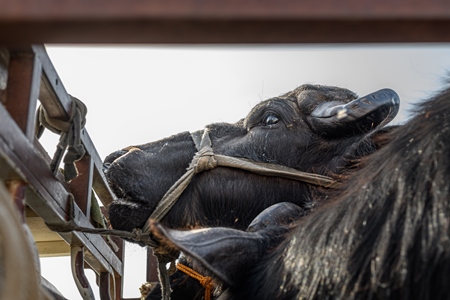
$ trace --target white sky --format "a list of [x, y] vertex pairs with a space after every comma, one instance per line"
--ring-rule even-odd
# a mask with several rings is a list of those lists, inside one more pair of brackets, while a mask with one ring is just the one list
[[[102, 159], [110, 153], [129, 145], [150, 142], [186, 130], [197, 130], [212, 122], [234, 122], [245, 116], [251, 108], [260, 101], [289, 91], [304, 83], [312, 83], [345, 87], [356, 92], [361, 96], [382, 88], [391, 88], [401, 96], [401, 112], [394, 122], [402, 122], [408, 114], [409, 104], [425, 98], [441, 88], [450, 68], [450, 44], [430, 45], [388, 45], [367, 46], [349, 45], [345, 46], [327, 45], [245, 46], [179, 46], [89, 47], [47, 46], [48, 53], [67, 91], [84, 102], [88, 106], [87, 129]], [[73, 283], [68, 258], [41, 259], [43, 274], [50, 281], [69, 299], [81, 299]], [[128, 249], [131, 255], [126, 265], [133, 263], [131, 272], [141, 275], [129, 274], [124, 297], [139, 297], [139, 287], [144, 280], [144, 267], [139, 259], [141, 250], [135, 246]], [[52, 156], [57, 137], [47, 134], [42, 138]]]

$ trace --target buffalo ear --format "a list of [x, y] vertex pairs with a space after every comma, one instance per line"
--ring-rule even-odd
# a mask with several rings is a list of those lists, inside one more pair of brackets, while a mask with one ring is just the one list
[[270, 243], [272, 234], [266, 234], [259, 232], [246, 232], [233, 229], [220, 227], [186, 231], [169, 229], [158, 223], [151, 224], [151, 230], [155, 237], [164, 245], [181, 252], [193, 261], [193, 268], [201, 272], [206, 271], [230, 286], [236, 285], [243, 277], [248, 270], [260, 260], [266, 251], [266, 245]]
[[167, 247], [171, 250], [179, 251], [192, 260], [194, 269], [206, 271], [230, 286], [234, 286], [241, 281], [247, 272], [262, 259], [265, 254], [279, 244], [284, 238], [286, 233], [295, 226], [296, 220], [305, 215], [305, 211], [294, 203], [282, 202], [268, 207], [257, 216], [245, 231], [221, 227], [182, 231], [167, 228], [158, 223], [151, 223], [151, 231], [154, 236], [162, 245]]

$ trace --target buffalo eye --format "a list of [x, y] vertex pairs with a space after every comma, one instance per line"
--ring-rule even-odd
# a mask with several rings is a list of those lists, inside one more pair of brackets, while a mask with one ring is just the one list
[[270, 115], [265, 116], [264, 121], [264, 125], [270, 126], [268, 125], [274, 125], [278, 123], [279, 121], [279, 120], [278, 116], [277, 116], [273, 114], [268, 114]]

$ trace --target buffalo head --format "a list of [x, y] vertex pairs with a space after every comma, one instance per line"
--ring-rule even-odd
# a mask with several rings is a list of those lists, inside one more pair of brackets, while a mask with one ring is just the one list
[[[398, 110], [399, 102], [397, 94], [391, 90], [385, 89], [361, 98], [347, 89], [315, 85], [303, 85], [287, 94], [264, 101], [255, 106], [245, 118], [233, 124], [217, 123], [207, 125], [214, 153], [256, 161], [277, 164], [303, 171], [336, 177], [347, 167], [350, 160], [374, 151], [377, 146], [373, 141], [374, 130], [381, 127], [395, 116]], [[252, 219], [271, 204], [288, 201], [307, 209], [313, 205], [320, 189], [305, 183], [283, 178], [263, 176], [232, 168], [221, 167], [197, 174], [171, 210], [161, 222], [175, 228], [189, 228], [199, 226], [225, 226], [243, 229], [247, 227]], [[165, 193], [185, 172], [197, 150], [189, 132], [183, 132], [161, 140], [137, 146], [131, 146], [111, 154], [105, 160], [106, 176], [111, 187], [119, 199], [109, 206], [110, 222], [115, 229], [130, 230], [142, 226]]]

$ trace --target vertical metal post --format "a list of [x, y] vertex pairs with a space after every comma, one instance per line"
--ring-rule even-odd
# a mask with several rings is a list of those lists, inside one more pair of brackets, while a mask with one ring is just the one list
[[85, 275], [84, 268], [84, 246], [73, 243], [71, 246], [71, 260], [72, 274], [75, 281], [77, 287], [83, 300], [95, 300], [93, 292], [88, 280]]
[[[122, 300], [123, 284], [123, 276], [115, 272], [110, 280], [110, 289], [114, 289], [115, 290], [110, 292], [113, 297], [114, 300]], [[122, 263], [124, 262], [124, 251], [125, 243], [123, 239], [118, 237], [112, 236], [110, 236], [110, 238], [118, 247], [117, 252], [116, 250], [115, 254]], [[102, 206], [100, 208], [102, 213], [106, 216], [108, 216], [108, 212], [106, 208]], [[123, 265], [122, 266], [121, 274], [124, 274]], [[102, 289], [102, 282], [100, 282], [100, 289]], [[113, 282], [112, 286], [111, 284], [111, 279]]]
[[100, 275], [99, 285], [100, 287], [100, 299], [103, 300], [107, 300], [116, 299], [115, 294], [115, 278], [114, 274], [110, 274], [109, 272], [101, 272]]
[[158, 273], [158, 262], [155, 256], [154, 256], [152, 248], [148, 247], [147, 248], [147, 268], [146, 281], [151, 283], [155, 283], [159, 282]]
[[34, 53], [25, 53], [17, 52], [11, 54], [8, 71], [8, 76], [6, 93], [6, 97], [2, 100], [7, 110], [30, 141], [33, 141], [34, 137], [34, 127], [35, 115], [41, 80], [42, 69], [40, 61]]
[[[115, 282], [115, 296], [116, 296], [115, 300], [121, 300], [123, 295], [123, 276], [116, 276], [116, 273], [114, 278]], [[111, 236], [111, 239], [117, 244], [119, 249], [116, 253], [117, 256], [122, 263], [124, 262], [124, 258], [125, 252], [124, 254], [125, 243], [123, 239], [122, 238], [114, 237]], [[124, 274], [124, 270], [122, 267], [122, 274]]]
[[74, 197], [76, 203], [89, 220], [90, 216], [90, 212], [92, 193], [92, 184], [93, 180], [94, 164], [91, 156], [85, 155], [82, 159], [76, 162], [75, 163], [79, 173], [79, 176], [74, 179], [70, 182], [70, 190]]

